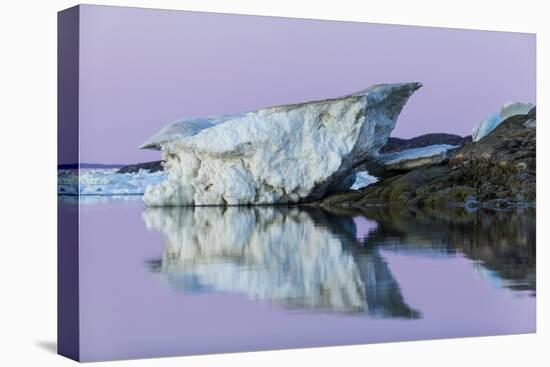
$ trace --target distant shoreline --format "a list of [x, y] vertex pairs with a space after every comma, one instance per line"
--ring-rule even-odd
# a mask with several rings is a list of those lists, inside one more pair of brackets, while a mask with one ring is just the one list
[[105, 169], [110, 168], [115, 168], [117, 169], [126, 166], [125, 164], [112, 164], [92, 163], [71, 163], [67, 164], [60, 164], [56, 167], [59, 169], [72, 169], [83, 168], [87, 169], [98, 168], [98, 169], [103, 168]]

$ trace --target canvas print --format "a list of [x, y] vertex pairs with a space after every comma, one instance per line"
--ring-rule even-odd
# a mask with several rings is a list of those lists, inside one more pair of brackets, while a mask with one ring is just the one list
[[58, 352], [79, 361], [90, 361], [404, 341], [535, 332], [536, 290], [535, 272], [536, 130], [535, 34], [530, 34], [103, 6], [82, 5], [59, 12], [58, 129]]

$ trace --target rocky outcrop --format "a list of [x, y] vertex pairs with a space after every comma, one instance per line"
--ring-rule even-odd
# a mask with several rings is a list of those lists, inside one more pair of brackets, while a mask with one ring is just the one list
[[141, 170], [152, 172], [162, 171], [163, 170], [162, 161], [152, 161], [150, 162], [146, 162], [128, 165], [121, 168], [117, 170], [117, 173], [136, 173], [140, 171]]
[[463, 205], [471, 207], [488, 206], [497, 208], [534, 205], [536, 194], [536, 130], [531, 126], [536, 126], [536, 117], [533, 109], [532, 113], [510, 117], [498, 125], [491, 133], [480, 140], [466, 145], [453, 152], [448, 160], [439, 165], [421, 168], [387, 177], [359, 192], [350, 192], [331, 195], [320, 202], [321, 206], [360, 206], [376, 204], [419, 206], [430, 206]]
[[384, 147], [380, 151], [381, 154], [391, 153], [411, 149], [419, 148], [434, 145], [444, 145], [461, 146], [471, 142], [472, 141], [471, 136], [462, 137], [454, 134], [438, 133], [433, 133], [431, 134], [425, 134], [409, 139], [403, 139], [394, 137], [390, 137]]
[[377, 85], [354, 94], [339, 98], [266, 108], [253, 112], [215, 117], [184, 119], [166, 127], [142, 144], [142, 148], [161, 149], [168, 178], [163, 184], [148, 187], [144, 196], [145, 203], [150, 206], [199, 205], [230, 205], [294, 203], [319, 199], [345, 182], [353, 183], [349, 178], [358, 163], [376, 158], [380, 149], [385, 145], [401, 111], [410, 96], [420, 87], [421, 83], [402, 83]]

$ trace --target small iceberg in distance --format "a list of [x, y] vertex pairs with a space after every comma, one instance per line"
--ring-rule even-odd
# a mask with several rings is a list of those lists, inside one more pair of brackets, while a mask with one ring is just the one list
[[143, 170], [133, 173], [117, 173], [115, 169], [82, 169], [78, 170], [58, 169], [58, 195], [65, 196], [106, 196], [129, 195], [143, 195], [147, 186], [152, 185], [159, 184], [167, 178], [163, 171], [151, 172]]
[[472, 131], [472, 139], [475, 143], [487, 135], [492, 131], [501, 123], [508, 118], [512, 116], [519, 115], [526, 115], [535, 105], [531, 103], [512, 102], [508, 102], [498, 111], [492, 113], [485, 119], [478, 124]]

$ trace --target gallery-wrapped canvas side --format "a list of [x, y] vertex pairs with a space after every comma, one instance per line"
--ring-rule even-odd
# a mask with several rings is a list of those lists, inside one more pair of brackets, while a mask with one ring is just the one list
[[[78, 172], [79, 166], [79, 143], [78, 139], [79, 105], [79, 6], [58, 12], [58, 160], [58, 168], [67, 168]], [[57, 319], [58, 331], [57, 346], [59, 354], [75, 360], [79, 360], [79, 249], [78, 206], [68, 206], [58, 200], [58, 272], [57, 276], [58, 294], [58, 306]]]

